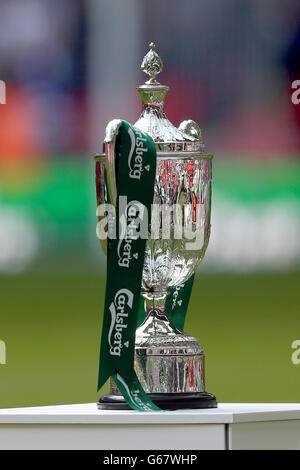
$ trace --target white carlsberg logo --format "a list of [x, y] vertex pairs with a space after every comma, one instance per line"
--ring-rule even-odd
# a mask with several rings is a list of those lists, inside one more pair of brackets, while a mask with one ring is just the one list
[[124, 288], [119, 290], [116, 294], [114, 300], [111, 304], [109, 308], [111, 315], [111, 324], [109, 330], [108, 337], [108, 341], [110, 348], [110, 354], [120, 356], [123, 346], [128, 347], [129, 346], [128, 342], [123, 344], [123, 329], [127, 328], [128, 312], [125, 311], [127, 305], [132, 309], [134, 294], [129, 290]]
[[145, 206], [138, 201], [134, 200], [127, 204], [123, 213], [120, 218], [120, 234], [117, 248], [118, 262], [119, 266], [129, 268], [132, 257], [138, 260], [138, 253], [132, 254], [132, 241], [136, 240], [140, 237], [143, 238], [147, 238], [148, 232], [148, 225], [147, 218], [144, 217]]
[[119, 373], [117, 373], [117, 378], [121, 383], [125, 389], [128, 395], [130, 400], [134, 403], [132, 404], [139, 406], [141, 409], [142, 407], [144, 411], [151, 411], [151, 407], [144, 403], [139, 396], [139, 392], [140, 393], [138, 389], [135, 389], [131, 391], [126, 383]]
[[[142, 137], [142, 133], [136, 129], [136, 133], [138, 134], [137, 139], [131, 128], [127, 129], [131, 140], [131, 147], [128, 158], [129, 178], [140, 179], [142, 171], [143, 153], [148, 151], [148, 149], [144, 147], [144, 143], [148, 140]], [[134, 149], [135, 151], [135, 155], [133, 160]], [[150, 170], [147, 168], [148, 172]]]

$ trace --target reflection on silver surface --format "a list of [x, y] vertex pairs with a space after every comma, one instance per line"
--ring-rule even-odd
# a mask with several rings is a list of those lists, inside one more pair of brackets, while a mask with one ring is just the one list
[[[142, 325], [138, 328], [136, 333], [135, 360], [134, 364], [136, 373], [145, 391], [149, 393], [177, 393], [200, 392], [205, 390], [204, 375], [204, 358], [203, 349], [195, 338], [179, 331], [172, 326], [164, 314], [163, 307], [154, 309], [150, 307], [145, 320]], [[162, 296], [161, 301], [164, 300]]]
[[[159, 292], [167, 291], [168, 287], [175, 287], [185, 282], [196, 270], [205, 253], [209, 241], [210, 227], [211, 183], [211, 160], [188, 160], [174, 159], [157, 162], [156, 179], [154, 191], [154, 204], [159, 206], [159, 210], [153, 211], [150, 230], [156, 235], [157, 239], [149, 237], [147, 241], [143, 274], [142, 285], [144, 291]], [[176, 231], [182, 234], [181, 238], [175, 239]]]

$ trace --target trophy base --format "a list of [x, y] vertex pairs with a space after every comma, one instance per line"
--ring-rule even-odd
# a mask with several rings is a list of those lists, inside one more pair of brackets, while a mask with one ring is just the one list
[[[200, 392], [196, 393], [149, 393], [148, 396], [158, 407], [164, 410], [193, 409], [217, 408], [218, 404], [215, 396], [207, 392]], [[129, 410], [131, 409], [125, 400], [122, 395], [107, 394], [101, 397], [97, 405], [99, 410]]]

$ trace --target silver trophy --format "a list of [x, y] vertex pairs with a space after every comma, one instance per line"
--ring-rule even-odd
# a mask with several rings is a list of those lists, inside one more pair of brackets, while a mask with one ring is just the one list
[[[164, 111], [164, 100], [170, 87], [160, 84], [155, 78], [162, 70], [163, 64], [155, 49], [155, 45], [151, 42], [149, 51], [142, 61], [141, 69], [151, 77], [146, 83], [136, 88], [141, 96], [143, 108], [142, 113], [134, 126], [150, 136], [155, 142], [157, 153], [157, 164], [152, 216], [146, 247], [142, 280], [142, 294], [145, 300], [146, 319], [136, 331], [134, 368], [140, 383], [153, 402], [163, 409], [204, 408], [217, 407], [216, 397], [205, 391], [204, 358], [204, 350], [195, 337], [180, 331], [171, 324], [165, 312], [165, 301], [170, 288], [180, 288], [195, 272], [205, 254], [210, 234], [212, 155], [205, 153], [200, 128], [193, 120], [184, 120], [177, 129], [168, 119]], [[111, 144], [104, 154], [94, 157], [100, 164], [100, 182], [98, 202], [116, 201], [115, 171], [113, 161], [113, 148]], [[97, 406], [101, 409], [126, 409], [128, 406], [112, 379], [109, 394], [101, 397]], [[112, 120], [106, 128], [105, 143], [110, 143], [114, 140], [120, 124], [120, 120]], [[101, 245], [106, 254], [106, 241], [102, 240]], [[174, 302], [176, 302], [176, 289], [174, 289]]]

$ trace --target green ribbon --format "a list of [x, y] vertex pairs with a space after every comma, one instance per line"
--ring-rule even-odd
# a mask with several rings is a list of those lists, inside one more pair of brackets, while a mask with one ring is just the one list
[[[136, 326], [142, 323], [145, 317], [144, 300], [140, 293], [146, 241], [151, 214], [151, 205], [153, 201], [156, 166], [156, 152], [155, 145], [151, 137], [130, 125], [123, 120], [116, 139], [115, 150], [115, 161], [117, 188], [117, 198], [115, 212], [117, 224], [116, 229], [116, 238], [107, 238], [107, 278], [99, 364], [98, 391], [102, 387], [109, 377], [112, 377], [128, 404], [134, 409], [141, 411], [155, 411], [160, 410], [150, 399], [143, 389], [134, 370], [134, 351]], [[168, 318], [177, 329], [183, 330], [187, 310], [194, 279], [194, 275], [181, 286], [170, 288], [166, 301], [166, 311]], [[99, 167], [96, 165], [96, 175], [97, 195], [99, 194], [98, 179]], [[145, 231], [144, 235], [140, 237], [143, 227]]]
[[143, 228], [147, 227], [146, 237], [148, 233], [148, 214], [151, 218], [151, 205], [153, 201], [155, 175], [156, 171], [156, 149], [152, 138], [132, 126], [123, 120], [116, 140], [115, 151], [115, 163], [117, 182], [116, 221], [116, 239], [108, 238], [107, 269], [107, 279], [99, 365], [98, 390], [102, 387], [109, 377], [113, 378], [128, 404], [134, 409], [142, 411], [159, 410], [152, 402], [144, 391], [134, 371], [134, 355], [135, 335], [146, 241], [145, 237], [139, 236]]
[[177, 287], [169, 288], [165, 307], [166, 313], [169, 320], [172, 324], [174, 326], [181, 331], [183, 331], [189, 302], [195, 277], [194, 273], [185, 283]]

